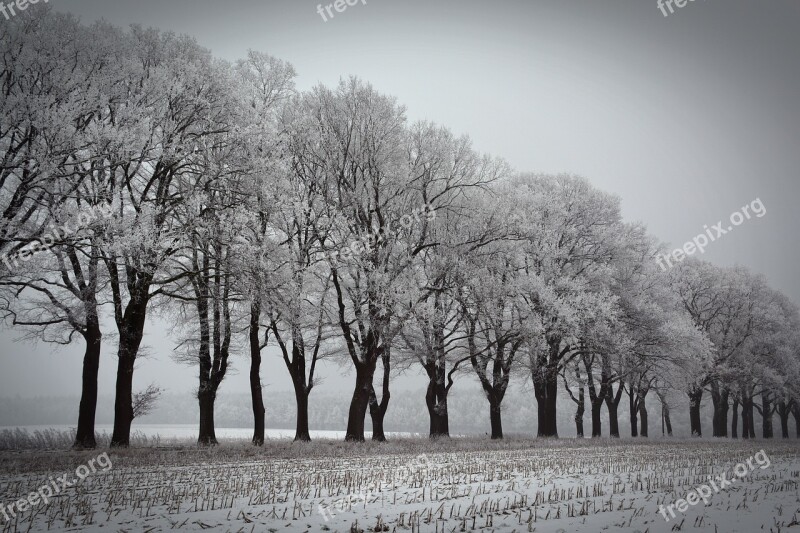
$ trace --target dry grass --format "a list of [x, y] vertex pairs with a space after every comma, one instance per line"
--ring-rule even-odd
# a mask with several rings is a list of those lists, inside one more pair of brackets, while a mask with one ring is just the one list
[[[63, 450], [71, 448], [75, 441], [76, 429], [67, 430], [47, 429], [30, 432], [17, 428], [13, 430], [0, 430], [0, 451], [47, 450]], [[132, 432], [131, 441], [135, 447], [143, 447], [158, 446], [161, 442], [159, 438], [149, 438], [141, 432]], [[95, 434], [99, 447], [108, 447], [112, 437], [104, 432]]]

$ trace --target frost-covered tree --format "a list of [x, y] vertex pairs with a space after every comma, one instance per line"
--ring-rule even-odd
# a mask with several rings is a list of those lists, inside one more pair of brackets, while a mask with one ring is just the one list
[[[356, 383], [350, 408], [346, 440], [364, 440], [364, 424], [377, 362], [387, 358], [397, 291], [407, 284], [399, 277], [406, 270], [409, 239], [373, 239], [372, 235], [384, 235], [397, 224], [410, 189], [404, 167], [402, 148], [405, 137], [405, 119], [403, 109], [392, 99], [382, 95], [358, 80], [342, 81], [336, 91], [319, 86], [303, 97], [311, 124], [299, 141], [310, 165], [316, 166], [329, 182], [323, 186], [326, 202], [333, 216], [332, 228], [321, 245], [329, 260], [335, 317], [347, 353], [356, 371]], [[416, 205], [424, 205], [423, 200], [416, 195]]]
[[[526, 288], [521, 255], [510, 241], [498, 241], [473, 252], [466, 268], [462, 270], [463, 279], [457, 297], [460, 307], [460, 319], [471, 365], [489, 403], [491, 432], [491, 439], [503, 439], [502, 403], [510, 383], [512, 369], [516, 365], [517, 357], [526, 341], [536, 335], [537, 322], [525, 304], [522, 295]], [[485, 223], [490, 226], [495, 210], [491, 210], [487, 215], [490, 220]]]
[[638, 225], [626, 226], [614, 263], [611, 287], [619, 307], [619, 319], [614, 325], [615, 333], [623, 338], [624, 354], [614, 372], [625, 384], [629, 398], [631, 436], [647, 437], [649, 433], [648, 422], [647, 397], [662, 376], [669, 375], [675, 366], [684, 367], [684, 353], [703, 354], [708, 353], [711, 347], [705, 334], [694, 325], [689, 314], [670, 285], [668, 276], [655, 265], [659, 250], [654, 240], [646, 234], [645, 229]]
[[620, 218], [618, 200], [591, 187], [585, 179], [567, 175], [549, 176], [521, 175], [508, 183], [504, 193], [504, 209], [508, 210], [513, 221], [515, 241], [521, 256], [519, 265], [525, 280], [520, 295], [528, 310], [525, 314], [537, 323], [538, 336], [527, 343], [529, 364], [538, 408], [538, 436], [557, 437], [557, 411], [558, 375], [576, 358], [586, 353], [587, 337], [607, 327], [615, 318], [615, 300], [606, 283], [618, 241]]
[[[346, 440], [363, 440], [365, 416], [373, 395], [373, 377], [379, 360], [383, 367], [383, 397], [372, 412], [373, 426], [380, 425], [388, 405], [388, 376], [392, 343], [401, 326], [400, 313], [407, 314], [409, 307], [420, 300], [411, 277], [417, 255], [433, 245], [429, 228], [436, 211], [465, 189], [476, 185], [475, 181], [464, 181], [461, 175], [434, 166], [428, 155], [429, 147], [417, 142], [414, 131], [407, 128], [404, 111], [394, 99], [384, 96], [359, 80], [342, 81], [335, 91], [319, 86], [304, 97], [308, 116], [314, 123], [303, 140], [309, 164], [317, 165], [326, 178], [324, 190], [333, 221], [322, 245], [330, 265], [334, 312], [342, 344], [356, 371], [356, 384], [351, 404]], [[381, 438], [381, 429], [374, 427], [373, 438]]]
[[110, 102], [110, 112], [114, 118], [113, 127], [127, 140], [112, 150], [109, 158], [110, 194], [121, 208], [121, 222], [105, 235], [104, 260], [110, 278], [114, 317], [119, 337], [114, 430], [111, 441], [114, 446], [127, 446], [131, 437], [133, 374], [151, 301], [163, 293], [163, 289], [186, 275], [186, 270], [170, 271], [170, 264], [179, 252], [191, 246], [190, 232], [181, 225], [175, 209], [192, 199], [209, 181], [195, 179], [216, 138], [233, 129], [226, 79], [208, 53], [189, 38], [133, 27], [130, 36], [129, 55], [121, 60], [119, 66], [126, 73], [122, 94]]
[[106, 227], [113, 214], [108, 176], [109, 154], [116, 140], [109, 130], [113, 119], [107, 102], [121, 78], [116, 65], [126, 42], [123, 33], [102, 22], [89, 27], [81, 26], [75, 19], [43, 9], [36, 9], [7, 23], [0, 39], [3, 67], [0, 80], [4, 97], [0, 103], [0, 149], [3, 163], [0, 169], [0, 253], [0, 283], [5, 289], [2, 306], [14, 325], [23, 326], [33, 338], [67, 345], [77, 333], [85, 342], [80, 403], [75, 447], [95, 448], [95, 417], [102, 335], [101, 322], [102, 290], [107, 279], [100, 268]]
[[308, 410], [309, 396], [316, 382], [316, 364], [327, 354], [326, 339], [331, 336], [332, 325], [327, 300], [331, 295], [331, 275], [322, 244], [328, 232], [328, 211], [320, 186], [324, 184], [309, 166], [301, 147], [290, 141], [289, 148], [292, 158], [287, 185], [282, 190], [282, 201], [272, 218], [272, 227], [279, 245], [276, 254], [277, 264], [273, 274], [275, 287], [265, 293], [262, 302], [272, 334], [279, 347], [294, 388], [297, 406], [296, 441], [309, 441]]
[[[199, 443], [215, 445], [214, 409], [217, 393], [227, 373], [232, 349], [237, 344], [233, 338], [233, 325], [238, 321], [256, 322], [251, 341], [251, 373], [256, 368], [251, 384], [255, 419], [254, 444], [263, 443], [264, 410], [258, 366], [262, 344], [258, 339], [258, 323], [261, 317], [260, 307], [267, 288], [256, 279], [267, 277], [261, 268], [274, 269], [277, 261], [265, 265], [261, 260], [272, 229], [267, 223], [274, 214], [265, 212], [281, 202], [276, 195], [274, 175], [282, 170], [278, 121], [282, 105], [291, 94], [293, 70], [289, 66], [266, 55], [250, 52], [247, 58], [233, 67], [219, 63], [212, 72], [223, 86], [235, 88], [227, 96], [214, 101], [216, 111], [226, 112], [226, 122], [220, 122], [218, 131], [197, 140], [192, 154], [187, 156], [185, 169], [180, 179], [184, 190], [191, 191], [175, 209], [173, 216], [184, 230], [185, 245], [167, 266], [177, 287], [163, 290], [164, 294], [184, 303], [190, 302], [188, 315], [196, 324], [185, 344], [189, 351], [183, 353], [181, 360], [199, 366], [198, 398], [200, 414]], [[248, 299], [247, 310], [237, 303]]]
[[287, 158], [284, 154], [285, 143], [281, 135], [281, 125], [284, 109], [294, 91], [295, 70], [292, 65], [264, 53], [249, 51], [246, 57], [235, 64], [232, 79], [232, 93], [237, 120], [237, 132], [243, 147], [243, 179], [238, 182], [242, 194], [239, 208], [245, 215], [245, 223], [241, 225], [233, 243], [232, 265], [237, 274], [235, 282], [242, 297], [249, 302], [248, 343], [250, 358], [249, 380], [254, 421], [253, 444], [262, 446], [265, 438], [265, 411], [260, 371], [262, 360], [262, 351], [268, 344], [270, 322], [263, 315], [264, 301], [278, 283], [274, 272], [281, 263], [278, 252], [280, 246], [270, 223], [283, 202], [282, 191], [278, 186], [282, 177], [289, 175]]
[[445, 179], [452, 183], [473, 183], [475, 188], [442, 203], [429, 223], [432, 246], [424, 248], [414, 260], [412, 280], [420, 297], [418, 302], [411, 301], [403, 313], [406, 318], [394, 349], [395, 357], [399, 362], [420, 363], [428, 379], [425, 401], [430, 421], [429, 434], [431, 438], [449, 437], [448, 395], [454, 383], [454, 376], [466, 367], [470, 357], [464, 342], [463, 315], [459, 297], [466, 283], [471, 259], [481, 256], [484, 247], [506, 236], [498, 225], [476, 223], [475, 210], [481, 208], [481, 199], [494, 193], [485, 185], [493, 183], [507, 173], [507, 167], [503, 162], [480, 156], [473, 151], [468, 138], [456, 138], [446, 129], [425, 123], [414, 125], [412, 132], [412, 148], [409, 154], [417, 160], [409, 163], [425, 169], [430, 178]]
[[[749, 342], [758, 329], [768, 305], [768, 292], [763, 280], [740, 267], [724, 269], [698, 260], [686, 260], [672, 271], [674, 287], [696, 326], [707, 335], [713, 346], [710, 358], [700, 353], [689, 375], [687, 393], [689, 397], [691, 430], [694, 435], [702, 435], [700, 412], [701, 401], [705, 388], [710, 391], [714, 408], [713, 431], [714, 436], [722, 437], [727, 435], [727, 426], [730, 390], [728, 383], [742, 375], [731, 364], [746, 351]], [[742, 404], [745, 409], [750, 409], [752, 395], [746, 391], [742, 393]]]

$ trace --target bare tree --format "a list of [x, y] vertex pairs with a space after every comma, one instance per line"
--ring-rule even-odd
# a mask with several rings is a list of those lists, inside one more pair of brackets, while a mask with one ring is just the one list
[[158, 387], [154, 384], [150, 384], [145, 390], [134, 393], [133, 398], [133, 414], [134, 418], [139, 418], [147, 415], [151, 413], [162, 394], [163, 390]]

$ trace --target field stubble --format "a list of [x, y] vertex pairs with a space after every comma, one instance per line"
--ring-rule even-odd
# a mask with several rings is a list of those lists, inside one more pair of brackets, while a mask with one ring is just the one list
[[[16, 516], [12, 522], [0, 523], [0, 531], [187, 531], [408, 531], [412, 532], [509, 531], [526, 532], [591, 531], [775, 531], [800, 530], [800, 461], [796, 442], [681, 440], [628, 441], [511, 439], [497, 443], [474, 438], [432, 442], [425, 439], [400, 439], [384, 444], [347, 444], [336, 441], [305, 443], [270, 442], [262, 449], [231, 442], [209, 449], [180, 445], [111, 451], [113, 469], [96, 473], [51, 501]], [[48, 478], [70, 472], [99, 452], [22, 451], [0, 453], [0, 505], [6, 505], [41, 487]], [[698, 505], [667, 523], [658, 513], [659, 506], [675, 502], [693, 488], [730, 469], [763, 448], [772, 461], [768, 469], [757, 469], [728, 489], [713, 496], [708, 506]]]

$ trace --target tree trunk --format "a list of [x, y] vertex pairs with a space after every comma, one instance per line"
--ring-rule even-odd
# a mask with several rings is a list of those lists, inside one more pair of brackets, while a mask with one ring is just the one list
[[762, 400], [762, 435], [764, 439], [773, 438], [772, 413], [772, 403], [771, 394], [769, 391], [765, 391], [761, 394]]
[[[218, 239], [211, 244], [214, 250], [213, 269], [213, 284], [209, 287], [209, 271], [208, 250], [203, 248], [202, 268], [195, 266], [201, 274], [193, 280], [199, 324], [199, 377], [198, 398], [200, 417], [198, 445], [213, 446], [218, 444], [215, 432], [215, 402], [219, 388], [226, 375], [231, 338], [230, 293], [230, 272], [226, 257], [223, 253], [223, 246]], [[209, 324], [209, 310], [212, 314]]]
[[702, 428], [700, 411], [703, 393], [703, 388], [695, 388], [688, 393], [690, 404], [690, 425], [691, 435], [694, 437], [702, 437]]
[[714, 437], [727, 437], [728, 414], [729, 406], [729, 391], [725, 388], [720, 388], [717, 383], [712, 382], [710, 388], [713, 407], [713, 427], [712, 429]]
[[215, 392], [211, 390], [207, 389], [198, 393], [198, 398], [200, 414], [200, 418], [198, 444], [208, 446], [218, 444], [215, 434], [214, 414]]
[[370, 395], [376, 364], [376, 360], [372, 358], [365, 363], [360, 361], [356, 366], [356, 383], [349, 410], [347, 427], [345, 441], [352, 442], [364, 442], [364, 437], [365, 419], [369, 403]]
[[537, 354], [535, 360], [535, 364], [531, 372], [537, 406], [537, 435], [541, 438], [558, 437], [557, 418], [557, 403], [559, 368], [561, 357], [560, 352], [561, 338], [552, 338], [548, 341], [548, 349]]
[[613, 392], [613, 383], [609, 387], [605, 399], [609, 417], [609, 436], [612, 438], [620, 438], [618, 415], [618, 408], [622, 395], [623, 387], [621, 382], [616, 393]]
[[738, 438], [738, 427], [739, 405], [739, 401], [738, 397], [735, 397], [733, 403], [733, 409], [731, 425], [731, 436], [734, 440]]
[[671, 437], [673, 434], [671, 423], [670, 412], [669, 405], [662, 401], [662, 415], [664, 422], [666, 426], [666, 434]]
[[648, 414], [646, 404], [646, 395], [639, 394], [639, 398], [638, 403], [640, 426], [640, 436], [646, 438], [649, 436], [648, 419]]
[[619, 430], [618, 413], [618, 404], [616, 404], [611, 400], [607, 400], [606, 403], [607, 408], [609, 417], [609, 436], [612, 438], [619, 438], [620, 436]]
[[584, 423], [583, 419], [585, 410], [585, 396], [584, 389], [582, 386], [579, 390], [579, 394], [577, 408], [575, 416], [576, 430], [576, 438], [584, 438]]
[[662, 405], [662, 413], [666, 425], [666, 429], [667, 435], [671, 437], [673, 434], [671, 423], [670, 412], [668, 404], [664, 403]]
[[595, 381], [593, 375], [593, 364], [594, 358], [588, 355], [582, 357], [586, 371], [587, 383], [587, 387], [589, 394], [592, 424], [592, 438], [598, 438], [602, 436], [602, 425], [601, 412], [604, 400], [607, 393], [607, 384], [605, 379], [601, 379], [600, 389], [599, 394], [595, 386]]
[[[115, 417], [111, 443], [111, 447], [128, 447], [130, 443], [131, 426], [133, 421], [133, 377], [136, 358], [143, 338], [147, 303], [147, 297], [139, 295], [131, 299], [122, 318], [122, 323], [118, 324], [119, 334], [118, 359], [118, 368], [116, 380]], [[146, 295], [149, 288], [143, 290]]]
[[[306, 359], [305, 346], [301, 332], [297, 329], [293, 329], [292, 334], [293, 339], [291, 352], [292, 354], [291, 360], [285, 359], [286, 364], [290, 374], [295, 392], [296, 402], [296, 430], [294, 442], [311, 442], [309, 427], [309, 418], [308, 411], [310, 391], [312, 387], [308, 385], [306, 370]], [[285, 349], [285, 345], [279, 339], [282, 349]], [[277, 339], [277, 324], [274, 329]]]
[[598, 398], [591, 401], [592, 429], [592, 438], [598, 438], [602, 436], [602, 421], [601, 414], [603, 403], [604, 401], [602, 397], [598, 397]]
[[372, 440], [378, 442], [386, 442], [386, 438], [384, 428], [384, 417], [382, 412], [373, 387], [371, 391], [369, 410], [372, 423]]
[[789, 438], [789, 432], [788, 425], [789, 419], [790, 409], [785, 400], [781, 400], [778, 404], [778, 412], [780, 420], [781, 426], [781, 432], [782, 438], [786, 439]]
[[[543, 367], [532, 373], [533, 381], [534, 391], [537, 402], [538, 428], [537, 435], [541, 438], [553, 437], [558, 438], [557, 421], [557, 409], [558, 375], [557, 367], [554, 368], [549, 360]], [[499, 410], [496, 415], [499, 421]], [[496, 416], [493, 412], [492, 416]]]
[[213, 410], [214, 406], [214, 393], [211, 376], [213, 367], [211, 352], [211, 331], [209, 321], [209, 308], [208, 303], [209, 295], [207, 285], [201, 285], [196, 302], [200, 331], [198, 356], [199, 368], [199, 384], [197, 396], [199, 407], [199, 422], [198, 445], [217, 445], [215, 434]]
[[259, 339], [259, 325], [261, 310], [258, 302], [254, 302], [251, 306], [251, 314], [249, 328], [250, 360], [250, 372], [249, 376], [252, 406], [254, 421], [254, 434], [251, 442], [256, 446], [263, 446], [265, 439], [265, 410], [262, 392], [262, 385], [260, 377], [260, 369], [262, 360], [261, 353], [261, 347]]
[[113, 447], [128, 447], [130, 444], [130, 435], [133, 418], [133, 395], [132, 386], [135, 359], [132, 357], [120, 357], [118, 360], [118, 367], [116, 381], [115, 416], [111, 445]]
[[94, 449], [97, 445], [95, 435], [95, 423], [98, 393], [98, 378], [101, 350], [102, 335], [99, 326], [99, 322], [96, 316], [88, 318], [86, 330], [83, 336], [86, 342], [85, 353], [83, 361], [82, 388], [76, 437], [74, 444], [74, 449]]
[[800, 439], [800, 402], [795, 402], [794, 407], [792, 410], [792, 413], [795, 420], [796, 437]]
[[378, 442], [386, 442], [387, 440], [385, 435], [384, 424], [385, 415], [386, 411], [383, 405], [388, 404], [385, 395], [379, 403], [373, 386], [370, 391], [369, 407], [369, 411], [372, 423], [372, 440]]
[[713, 410], [712, 421], [712, 437], [720, 437], [720, 404], [721, 400], [718, 388], [712, 383], [710, 393], [712, 401]]
[[721, 396], [720, 428], [720, 437], [728, 437], [728, 428], [729, 400], [730, 392], [728, 388], [723, 388]]
[[666, 434], [671, 437], [672, 435], [672, 431], [670, 415], [669, 406], [663, 393], [657, 389], [656, 393], [659, 399], [661, 406], [662, 432], [662, 435], [664, 435], [666, 426]]
[[370, 387], [370, 397], [369, 406], [373, 429], [372, 434], [372, 440], [379, 442], [386, 442], [386, 438], [384, 430], [384, 421], [390, 399], [390, 390], [389, 386], [390, 380], [390, 353], [388, 348], [383, 353], [382, 360], [383, 372], [381, 401], [378, 403], [375, 391], [373, 386]]
[[629, 401], [630, 420], [631, 432], [631, 437], [638, 437], [638, 419], [637, 415], [638, 409], [636, 398], [636, 395], [634, 391], [633, 386], [630, 386], [628, 391]]
[[[135, 270], [129, 266], [126, 275], [127, 282], [121, 282], [118, 266], [114, 259], [105, 261], [110, 276], [115, 322], [119, 337], [117, 354], [118, 366], [115, 389], [115, 414], [113, 431], [110, 446], [115, 447], [129, 447], [131, 427], [134, 418], [133, 407], [133, 376], [136, 360], [143, 336], [153, 274]], [[129, 300], [127, 306], [122, 305], [122, 285], [126, 286]]]
[[304, 384], [295, 384], [295, 391], [297, 412], [296, 421], [296, 431], [294, 439], [295, 442], [311, 442], [309, 427], [309, 416], [308, 412], [309, 402], [309, 393]]
[[751, 394], [743, 393], [741, 402], [742, 404], [742, 438], [747, 439], [755, 438], [754, 419], [754, 402]]
[[440, 430], [440, 424], [439, 415], [436, 409], [437, 405], [436, 382], [435, 378], [429, 378], [429, 381], [425, 396], [426, 404], [429, 416], [429, 436], [432, 440], [437, 437]]
[[430, 422], [429, 431], [430, 438], [434, 439], [444, 437], [449, 437], [449, 417], [447, 401], [447, 397], [448, 391], [438, 379], [438, 367], [435, 367], [429, 375], [434, 376], [429, 381], [428, 387], [426, 393], [426, 403], [428, 410]]
[[748, 412], [748, 401], [745, 396], [742, 401], [742, 414], [741, 412], [742, 420], [742, 439], [750, 439], [750, 430]]
[[500, 402], [494, 401], [490, 397], [490, 413], [491, 435], [491, 440], [496, 440], [503, 439], [501, 408]]
[[295, 394], [296, 404], [296, 431], [294, 441], [310, 442], [309, 419], [308, 411], [310, 394], [314, 386], [314, 376], [320, 343], [320, 331], [314, 345], [311, 349], [312, 355], [310, 366], [310, 370], [307, 375], [306, 366], [307, 362], [306, 358], [308, 350], [302, 334], [302, 330], [298, 325], [301, 317], [294, 315], [289, 323], [291, 330], [291, 350], [281, 335], [277, 319], [273, 318], [271, 322], [271, 327], [275, 339], [282, 353], [284, 362], [291, 378]]

